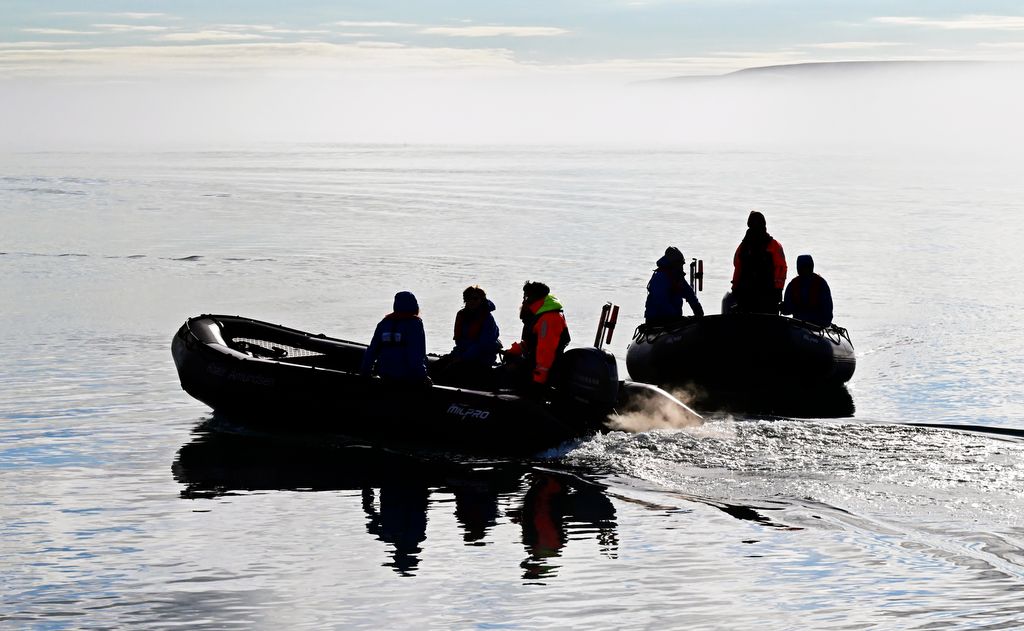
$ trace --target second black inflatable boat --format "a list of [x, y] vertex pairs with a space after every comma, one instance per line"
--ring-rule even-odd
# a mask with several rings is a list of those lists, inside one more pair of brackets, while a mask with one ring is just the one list
[[[844, 416], [853, 413], [852, 402], [844, 386], [854, 374], [856, 363], [853, 343], [847, 330], [834, 325], [823, 327], [796, 319], [768, 314], [739, 313], [682, 318], [666, 326], [639, 325], [627, 351], [626, 364], [631, 378], [669, 388], [686, 388], [698, 398], [716, 404], [749, 400], [770, 403], [839, 403], [835, 409], [817, 413], [812, 409], [805, 415]], [[690, 399], [698, 408], [705, 407]]]

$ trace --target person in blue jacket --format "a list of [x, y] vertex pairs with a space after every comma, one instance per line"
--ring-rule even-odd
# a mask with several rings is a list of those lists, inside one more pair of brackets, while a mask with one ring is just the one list
[[385, 316], [377, 326], [370, 343], [364, 354], [360, 371], [364, 375], [368, 376], [374, 372], [383, 379], [394, 383], [411, 384], [428, 383], [425, 336], [423, 324], [419, 316], [419, 308], [417, 300], [411, 292], [403, 291], [395, 295], [392, 313]]
[[657, 267], [647, 286], [648, 293], [645, 311], [645, 323], [652, 325], [667, 324], [683, 316], [683, 301], [688, 302], [696, 317], [702, 317], [705, 312], [685, 276], [686, 257], [676, 248], [671, 246], [665, 250], [665, 254], [656, 262]]
[[488, 299], [484, 290], [476, 285], [466, 288], [463, 292], [464, 309], [457, 311], [454, 328], [454, 337], [455, 345], [452, 351], [440, 359], [432, 369], [438, 377], [446, 383], [454, 383], [464, 385], [486, 385], [489, 379], [491, 368], [495, 365], [498, 352], [501, 347], [499, 328], [492, 314], [496, 306]]
[[806, 321], [826, 328], [832, 323], [833, 315], [833, 303], [829, 285], [822, 277], [814, 272], [814, 262], [810, 255], [804, 254], [797, 257], [797, 266], [798, 274], [787, 286], [781, 308], [781, 313], [787, 315], [792, 314], [794, 318]]

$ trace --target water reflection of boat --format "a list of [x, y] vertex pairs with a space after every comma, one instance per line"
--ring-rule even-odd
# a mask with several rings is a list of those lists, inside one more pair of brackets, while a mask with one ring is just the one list
[[631, 378], [671, 389], [685, 389], [690, 404], [699, 409], [719, 409], [761, 412], [800, 417], [839, 417], [853, 415], [853, 402], [845, 385], [855, 372], [856, 360], [849, 332], [838, 326], [823, 327], [791, 318], [766, 314], [724, 314], [682, 318], [669, 326], [639, 326], [627, 351], [626, 363]]
[[413, 575], [418, 568], [427, 535], [427, 513], [451, 505], [446, 495], [454, 498], [454, 515], [461, 530], [462, 545], [483, 545], [502, 516], [502, 506], [512, 504], [506, 515], [521, 528], [526, 557], [520, 564], [528, 581], [551, 577], [558, 569], [557, 559], [575, 531], [596, 536], [602, 554], [613, 555], [617, 544], [615, 509], [600, 484], [571, 473], [548, 470], [517, 462], [454, 461], [447, 459], [428, 459], [353, 443], [325, 444], [314, 435], [309, 442], [290, 434], [288, 442], [280, 436], [217, 431], [218, 419], [201, 426], [196, 438], [181, 448], [172, 468], [176, 480], [185, 485], [180, 495], [188, 499], [207, 498], [253, 490], [298, 490], [315, 491], [348, 489], [361, 491], [361, 507], [366, 517], [366, 532], [389, 546], [389, 557], [384, 564], [402, 575]]
[[391, 446], [430, 447], [478, 454], [527, 455], [557, 447], [565, 442], [604, 430], [609, 416], [655, 402], [663, 409], [672, 408], [684, 424], [697, 424], [702, 419], [676, 399], [653, 385], [618, 380], [615, 358], [599, 348], [575, 348], [567, 350], [562, 361], [562, 377], [543, 399], [506, 389], [472, 390], [439, 383], [427, 386], [400, 387], [357, 373], [366, 346], [241, 317], [208, 315], [188, 319], [172, 340], [172, 353], [182, 386], [189, 394], [221, 413], [232, 413], [239, 422], [282, 430], [317, 428]]

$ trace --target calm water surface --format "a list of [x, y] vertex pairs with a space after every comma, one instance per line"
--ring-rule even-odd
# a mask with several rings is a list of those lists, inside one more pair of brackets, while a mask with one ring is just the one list
[[[0, 626], [7, 628], [667, 628], [1006, 628], [1024, 625], [1024, 442], [1024, 338], [1014, 322], [1024, 308], [1021, 159], [949, 153], [783, 151], [474, 147], [296, 146], [235, 152], [43, 153], [0, 156], [0, 321], [6, 333], [0, 340]], [[170, 337], [186, 317], [205, 312], [234, 313], [363, 341], [401, 288], [418, 295], [432, 352], [445, 352], [462, 287], [476, 282], [488, 289], [506, 344], [518, 333], [515, 307], [523, 280], [545, 280], [564, 304], [576, 344], [588, 343], [604, 301], [621, 304], [620, 329], [610, 349], [621, 358], [641, 312], [652, 263], [669, 243], [706, 262], [704, 305], [714, 313], [731, 276], [731, 258], [750, 208], [762, 209], [791, 262], [809, 252], [834, 290], [837, 322], [850, 330], [858, 353], [852, 418], [796, 420], [710, 413], [702, 428], [609, 433], [527, 461], [478, 461], [456, 456], [394, 454], [312, 437], [247, 434], [181, 392], [169, 353]]]

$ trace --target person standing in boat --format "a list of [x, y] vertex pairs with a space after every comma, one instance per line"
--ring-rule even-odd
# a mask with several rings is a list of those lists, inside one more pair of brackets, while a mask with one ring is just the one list
[[667, 325], [683, 316], [683, 300], [687, 302], [697, 317], [702, 317], [704, 312], [702, 307], [686, 277], [684, 269], [686, 262], [685, 257], [677, 247], [670, 246], [656, 263], [657, 267], [647, 286], [648, 293], [645, 308], [645, 323], [649, 325]]
[[522, 380], [529, 386], [542, 389], [551, 383], [551, 375], [557, 368], [558, 362], [571, 339], [563, 313], [563, 307], [551, 293], [549, 287], [544, 283], [527, 281], [523, 288], [523, 300], [520, 312], [520, 317], [524, 324], [521, 342], [514, 343], [506, 355], [506, 361], [515, 364]]
[[808, 322], [824, 327], [831, 325], [833, 317], [833, 302], [829, 285], [821, 276], [814, 272], [814, 262], [811, 255], [805, 254], [797, 257], [797, 268], [798, 274], [787, 286], [782, 304], [781, 313]]
[[431, 370], [438, 380], [444, 383], [472, 386], [485, 386], [489, 381], [490, 370], [495, 364], [501, 346], [499, 328], [492, 314], [496, 306], [488, 299], [484, 290], [475, 285], [466, 288], [463, 292], [464, 307], [456, 314], [454, 333], [455, 346], [451, 352], [437, 360]]
[[386, 381], [403, 384], [419, 384], [428, 383], [425, 336], [423, 324], [419, 316], [419, 307], [416, 298], [411, 292], [401, 291], [394, 296], [393, 312], [384, 317], [377, 326], [371, 341], [364, 354], [360, 371], [364, 375], [369, 376], [374, 372]]
[[787, 275], [787, 266], [783, 249], [780, 243], [767, 233], [765, 216], [757, 211], [750, 211], [747, 222], [748, 229], [734, 256], [734, 272], [732, 280], [732, 295], [736, 311], [746, 312], [778, 314]]

